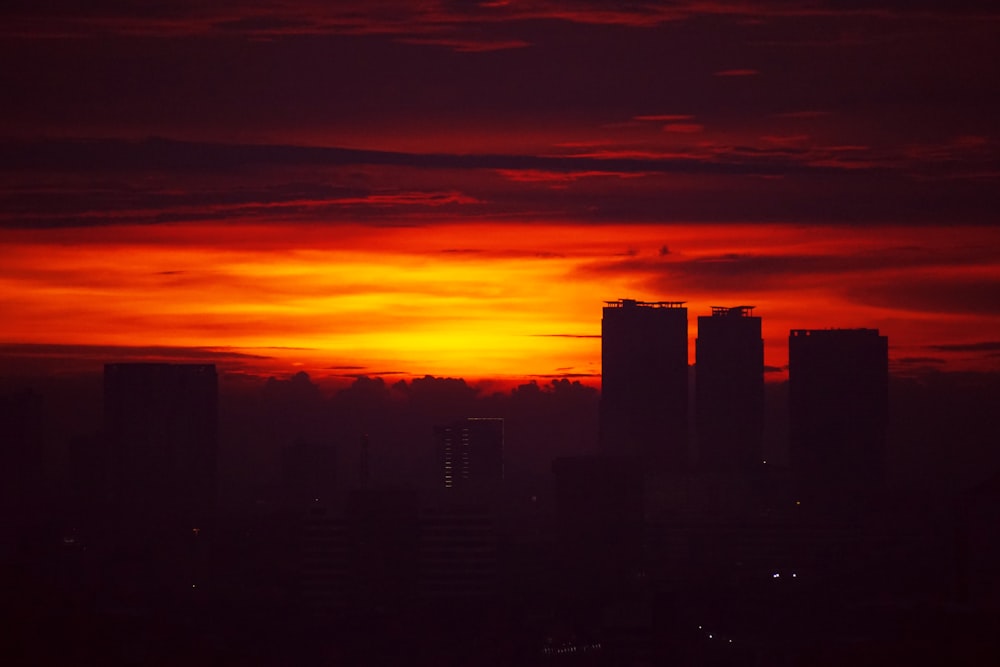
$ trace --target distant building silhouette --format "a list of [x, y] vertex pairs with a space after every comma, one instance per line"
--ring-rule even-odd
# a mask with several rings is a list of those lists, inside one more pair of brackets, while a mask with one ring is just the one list
[[555, 531], [557, 555], [561, 577], [570, 594], [592, 593], [600, 589], [613, 590], [632, 578], [642, 564], [644, 505], [643, 469], [639, 460], [632, 457], [601, 456], [557, 457], [552, 465], [555, 512]]
[[420, 516], [419, 587], [421, 596], [425, 602], [454, 606], [469, 603], [482, 604], [499, 596], [498, 584], [499, 568], [497, 524], [494, 511], [484, 503], [444, 503], [423, 507]]
[[418, 499], [415, 492], [405, 489], [369, 489], [351, 491], [342, 512], [318, 505], [306, 511], [300, 539], [301, 558], [298, 568], [298, 589], [304, 609], [318, 614], [340, 613], [348, 609], [366, 613], [375, 610], [396, 610], [415, 599], [417, 594], [419, 543]]
[[331, 501], [336, 491], [337, 469], [337, 450], [333, 446], [314, 443], [298, 439], [290, 445], [283, 448], [281, 452], [281, 471], [282, 497], [286, 504], [296, 506], [309, 505], [319, 502], [327, 503]]
[[121, 594], [140, 598], [139, 602], [174, 601], [198, 588], [204, 569], [209, 528], [213, 520], [217, 490], [217, 377], [215, 365], [189, 365], [154, 363], [106, 364], [104, 373], [105, 429], [111, 460], [111, 515], [115, 562], [112, 568], [120, 578]]
[[504, 420], [500, 418], [467, 418], [434, 428], [438, 439], [438, 456], [441, 485], [447, 489], [483, 490], [494, 489], [502, 482], [504, 471]]
[[711, 316], [698, 317], [698, 336], [696, 340], [696, 427], [700, 466], [711, 469], [749, 469], [761, 466], [764, 401], [763, 366], [763, 341], [761, 335], [761, 318], [753, 315], [753, 306], [713, 307]]
[[602, 450], [609, 454], [642, 457], [647, 464], [669, 472], [680, 472], [686, 469], [688, 461], [688, 350], [687, 311], [682, 302], [645, 302], [628, 299], [607, 302], [603, 310], [602, 329], [602, 386], [600, 416], [600, 438]]
[[0, 520], [5, 526], [22, 523], [38, 510], [43, 493], [44, 470], [43, 451], [43, 426], [45, 422], [42, 397], [28, 388], [19, 392], [0, 396], [0, 471]]
[[821, 509], [838, 510], [860, 509], [874, 497], [884, 478], [887, 421], [888, 417], [888, 340], [875, 329], [833, 329], [829, 330], [792, 330], [789, 339], [790, 459], [801, 488], [801, 501]]

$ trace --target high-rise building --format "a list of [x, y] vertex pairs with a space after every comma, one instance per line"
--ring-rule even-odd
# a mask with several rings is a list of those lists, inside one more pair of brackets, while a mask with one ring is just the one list
[[680, 472], [686, 469], [688, 460], [688, 347], [687, 310], [683, 302], [645, 302], [628, 299], [607, 302], [603, 309], [602, 330], [602, 381], [600, 419], [600, 437], [602, 450], [609, 454], [640, 457], [649, 465], [666, 472]]
[[504, 470], [503, 448], [504, 444], [504, 420], [500, 418], [467, 418], [434, 428], [438, 439], [438, 456], [441, 485], [447, 489], [488, 490], [493, 489], [503, 480]]
[[122, 511], [167, 517], [185, 517], [193, 520], [212, 511], [215, 501], [217, 478], [217, 377], [215, 365], [200, 364], [123, 363], [106, 365], [104, 377], [105, 403], [105, 429], [111, 445], [113, 487], [116, 501]]
[[290, 445], [283, 448], [280, 455], [281, 471], [281, 494], [283, 502], [289, 506], [308, 506], [319, 502], [328, 503], [334, 498], [337, 487], [337, 450], [332, 446], [298, 439]]
[[643, 524], [645, 511], [643, 469], [640, 461], [631, 457], [606, 456], [557, 457], [552, 465], [555, 518], [556, 555], [558, 562], [559, 576], [571, 590], [616, 590], [642, 567]]
[[498, 537], [495, 513], [488, 504], [476, 503], [443, 503], [423, 507], [420, 514], [419, 573], [419, 587], [421, 596], [429, 603], [441, 603], [451, 608], [465, 602], [475, 602], [481, 605], [499, 595], [498, 583], [499, 573]]
[[396, 611], [416, 595], [419, 571], [419, 516], [417, 493], [403, 488], [368, 488], [352, 490], [340, 512], [318, 503], [304, 514], [300, 540], [301, 558], [298, 568], [298, 587], [304, 609], [319, 614], [338, 613], [348, 608], [367, 613], [376, 609]]
[[698, 336], [696, 341], [696, 428], [700, 466], [711, 469], [742, 470], [758, 467], [761, 463], [764, 402], [763, 363], [763, 341], [761, 335], [761, 318], [753, 315], [753, 306], [713, 307], [711, 316], [698, 317]]
[[791, 462], [801, 487], [801, 501], [830, 510], [860, 508], [871, 500], [883, 482], [888, 414], [888, 340], [875, 329], [833, 329], [829, 330], [791, 330], [789, 341], [789, 389]]
[[198, 589], [207, 559], [205, 543], [209, 538], [217, 491], [217, 376], [214, 364], [121, 363], [104, 366], [105, 431], [111, 459], [111, 496], [110, 515], [115, 563], [113, 570], [120, 576], [123, 593], [149, 599], [176, 600], [182, 589]]

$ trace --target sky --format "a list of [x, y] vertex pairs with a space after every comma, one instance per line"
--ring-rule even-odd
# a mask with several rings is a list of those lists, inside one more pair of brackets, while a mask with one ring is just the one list
[[768, 377], [782, 379], [790, 328], [875, 327], [889, 337], [893, 370], [1000, 370], [1000, 66], [1000, 12], [983, 2], [913, 0], [596, 2], [583, 0], [451, 2], [383, 0], [222, 2], [14, 2], [0, 13], [0, 373], [75, 372], [127, 360], [215, 361], [229, 372], [285, 377], [303, 369], [316, 378], [444, 376], [517, 381], [566, 377], [599, 383], [602, 302], [622, 298], [687, 301], [693, 361], [698, 318], [715, 306], [754, 305], [763, 320]]

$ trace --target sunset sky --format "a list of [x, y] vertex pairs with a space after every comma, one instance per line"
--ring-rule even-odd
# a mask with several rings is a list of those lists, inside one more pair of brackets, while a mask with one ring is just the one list
[[229, 371], [282, 376], [304, 369], [315, 377], [442, 375], [516, 381], [566, 376], [596, 384], [600, 371], [600, 320], [603, 301], [623, 298], [688, 301], [692, 358], [697, 317], [716, 305], [754, 304], [764, 323], [766, 364], [781, 378], [789, 328], [876, 327], [889, 337], [893, 369], [1000, 370], [1000, 13], [984, 2], [904, 0], [598, 2], [581, 0], [452, 2], [386, 0], [221, 2], [165, 0], [142, 9], [117, 1], [39, 3], [15, 0], [0, 11], [0, 373], [87, 370], [111, 360], [213, 360]]

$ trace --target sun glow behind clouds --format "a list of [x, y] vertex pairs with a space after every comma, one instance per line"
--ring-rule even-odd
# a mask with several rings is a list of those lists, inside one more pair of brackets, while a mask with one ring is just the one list
[[[603, 300], [621, 298], [688, 300], [691, 337], [696, 336], [696, 319], [714, 305], [755, 304], [764, 321], [768, 365], [784, 365], [786, 334], [791, 327], [879, 326], [897, 349], [980, 340], [974, 332], [997, 326], [997, 314], [917, 302], [895, 303], [894, 290], [910, 295], [913, 281], [962, 287], [964, 281], [999, 282], [996, 232], [966, 229], [959, 245], [951, 230], [804, 228], [787, 225], [519, 225], [461, 224], [400, 227], [293, 225], [173, 225], [149, 227], [107, 227], [69, 230], [0, 232], [0, 249], [6, 259], [0, 272], [0, 299], [6, 316], [0, 324], [0, 342], [72, 345], [145, 345], [232, 349], [269, 357], [240, 362], [254, 372], [279, 373], [304, 368], [317, 375], [336, 374], [335, 367], [358, 367], [356, 372], [452, 375], [473, 379], [559, 374], [596, 375], [600, 370], [600, 310]], [[947, 292], [928, 291], [938, 302]]]

